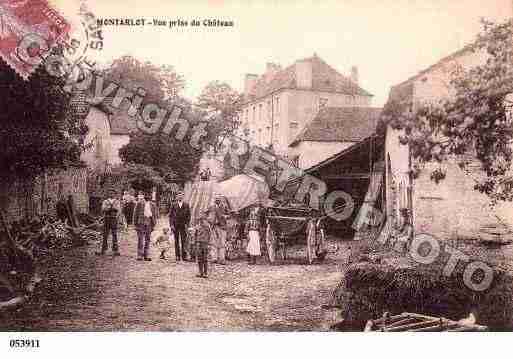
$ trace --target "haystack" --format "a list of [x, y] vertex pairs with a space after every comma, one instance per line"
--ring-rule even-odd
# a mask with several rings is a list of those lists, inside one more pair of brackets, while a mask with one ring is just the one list
[[475, 292], [465, 286], [462, 275], [462, 269], [456, 268], [455, 272], [449, 277], [443, 275], [440, 267], [415, 266], [404, 268], [399, 268], [386, 264], [364, 262], [350, 265], [346, 272], [344, 280], [345, 291], [340, 291], [337, 299], [338, 305], [342, 307], [345, 320], [357, 327], [363, 327], [368, 319], [380, 317], [385, 311], [394, 314], [405, 312], [421, 313], [436, 316], [441, 316], [456, 320], [466, 317], [472, 310], [477, 316], [479, 324], [485, 325], [494, 330], [504, 330], [513, 328], [513, 278], [511, 274], [497, 268], [494, 274], [494, 280], [490, 288], [482, 292]]

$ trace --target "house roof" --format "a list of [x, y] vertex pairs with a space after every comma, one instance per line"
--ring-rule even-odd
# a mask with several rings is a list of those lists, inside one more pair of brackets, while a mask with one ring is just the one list
[[312, 91], [341, 93], [353, 95], [369, 96], [373, 96], [349, 78], [341, 74], [316, 55], [305, 59], [298, 60], [293, 64], [276, 72], [270, 80], [263, 76], [258, 79], [249, 97], [246, 97], [246, 102], [250, 102], [257, 99], [264, 97], [271, 93], [281, 89], [298, 89], [296, 78], [296, 63], [301, 62], [309, 62], [312, 66]]
[[368, 146], [371, 141], [375, 138], [380, 138], [374, 134], [367, 137], [345, 149], [314, 165], [309, 168], [304, 170], [304, 172], [310, 174], [332, 163], [337, 160], [346, 156], [363, 147]]
[[[125, 100], [118, 108], [112, 107], [112, 102], [114, 98], [114, 95], [111, 95], [104, 98], [103, 101], [98, 104], [93, 105], [110, 116], [108, 116], [111, 129], [111, 135], [127, 135], [136, 129], [136, 117], [131, 117], [126, 113], [131, 103]], [[139, 114], [135, 115], [139, 117]]]
[[337, 142], [358, 142], [374, 133], [382, 109], [371, 107], [327, 107], [320, 110], [316, 116], [297, 136], [291, 144], [292, 147], [302, 141]]
[[459, 50], [449, 55], [444, 57], [438, 61], [434, 64], [425, 69], [420, 71], [415, 75], [400, 83], [391, 87], [387, 103], [385, 106], [385, 110], [391, 103], [400, 103], [404, 104], [413, 101], [414, 97], [414, 82], [420, 79], [424, 76], [430, 72], [447, 63], [454, 60], [463, 55], [467, 54], [475, 49], [472, 44], [466, 46]]

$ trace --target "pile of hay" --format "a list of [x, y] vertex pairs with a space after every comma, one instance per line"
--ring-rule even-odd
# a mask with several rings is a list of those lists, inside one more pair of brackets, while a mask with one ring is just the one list
[[504, 330], [513, 329], [513, 277], [504, 271], [496, 269], [493, 282], [490, 288], [482, 292], [475, 292], [466, 287], [463, 281], [461, 270], [457, 270], [449, 277], [443, 276], [441, 268], [437, 267], [417, 266], [398, 268], [390, 265], [365, 262], [350, 265], [347, 269], [344, 280], [345, 291], [338, 291], [337, 303], [342, 309], [345, 320], [356, 328], [363, 327], [368, 319], [380, 317], [385, 311], [395, 314], [406, 312], [413, 312], [445, 317], [456, 320], [467, 317], [472, 310], [477, 316], [478, 323], [489, 326], [491, 330]]

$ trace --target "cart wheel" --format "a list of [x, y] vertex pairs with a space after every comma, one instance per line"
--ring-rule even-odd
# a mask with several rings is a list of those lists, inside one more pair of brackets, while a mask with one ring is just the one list
[[312, 264], [313, 260], [313, 247], [314, 243], [315, 229], [312, 223], [313, 222], [310, 222], [308, 227], [307, 238], [307, 249], [306, 247], [307, 255], [307, 260], [309, 264]]
[[326, 251], [322, 252], [321, 252], [317, 254], [317, 257], [321, 262], [325, 260], [327, 253]]
[[274, 240], [274, 236], [269, 224], [267, 225], [265, 240], [267, 252], [270, 263], [274, 263], [275, 259], [275, 255], [273, 247]]

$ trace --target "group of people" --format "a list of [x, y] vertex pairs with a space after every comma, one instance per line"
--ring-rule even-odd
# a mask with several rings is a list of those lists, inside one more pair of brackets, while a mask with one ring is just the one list
[[[118, 241], [118, 227], [120, 215], [125, 217], [128, 224], [134, 226], [138, 236], [137, 255], [137, 260], [151, 261], [150, 252], [150, 244], [153, 242], [160, 252], [159, 258], [165, 260], [174, 242], [176, 262], [187, 261], [197, 261], [199, 269], [198, 277], [206, 278], [208, 274], [208, 263], [210, 258], [215, 264], [226, 265], [227, 210], [223, 205], [220, 197], [215, 198], [214, 205], [203, 212], [195, 225], [191, 228], [191, 210], [189, 204], [185, 202], [183, 193], [178, 193], [169, 211], [169, 227], [165, 227], [157, 234], [155, 230], [159, 216], [156, 204], [151, 199], [149, 194], [138, 193], [137, 200], [126, 191], [121, 200], [116, 199], [115, 191], [110, 191], [107, 197], [102, 204], [102, 212], [104, 216], [104, 231], [101, 249], [96, 255], [105, 255], [108, 248], [108, 236], [112, 235], [112, 251], [114, 256], [120, 256]], [[260, 244], [262, 225], [262, 218], [260, 206], [256, 205], [251, 210], [244, 227], [248, 242], [246, 249], [250, 264], [256, 264], [257, 257], [261, 255]]]
[[123, 209], [121, 202], [115, 196], [115, 190], [110, 190], [105, 200], [103, 201], [101, 209], [104, 217], [104, 231], [101, 249], [96, 255], [104, 255], [108, 248], [108, 235], [112, 234], [112, 251], [114, 256], [119, 256], [118, 235], [118, 226], [125, 220], [119, 220], [124, 217], [127, 223], [133, 224], [136, 230], [138, 239], [137, 254], [137, 260], [151, 261], [149, 254], [149, 248], [151, 235], [158, 221], [158, 212], [157, 207], [151, 199], [151, 195], [147, 194], [139, 193], [135, 202], [130, 200], [126, 202], [124, 200], [129, 198], [127, 193], [123, 196]]

